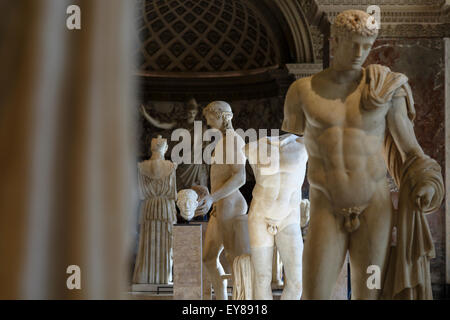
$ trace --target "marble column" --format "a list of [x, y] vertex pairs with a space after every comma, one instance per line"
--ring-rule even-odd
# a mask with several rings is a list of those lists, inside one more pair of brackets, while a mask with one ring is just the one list
[[173, 227], [173, 254], [174, 266], [173, 270], [174, 286], [173, 291], [174, 293], [173, 300], [202, 300], [203, 287], [202, 286], [202, 224], [178, 224]]

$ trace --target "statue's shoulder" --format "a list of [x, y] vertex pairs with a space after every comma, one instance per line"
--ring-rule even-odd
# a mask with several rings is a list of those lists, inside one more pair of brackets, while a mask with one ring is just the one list
[[292, 90], [294, 90], [300, 93], [305, 91], [306, 90], [311, 87], [311, 81], [313, 76], [309, 76], [309, 77], [300, 78], [293, 82], [290, 88]]
[[410, 87], [408, 83], [408, 77], [401, 73], [391, 71], [389, 67], [378, 64], [371, 64], [365, 68], [366, 80], [366, 85], [362, 95], [363, 103], [366, 108], [370, 109], [378, 107], [387, 103], [394, 98], [401, 97], [406, 97], [412, 106], [413, 101]]
[[147, 176], [154, 178], [160, 178], [169, 175], [176, 170], [177, 164], [169, 160], [146, 160], [139, 163], [138, 166], [141, 173]]
[[172, 170], [172, 171], [177, 169], [177, 165], [178, 167], [177, 163], [173, 162], [169, 160], [164, 160], [166, 165], [168, 169], [168, 170]]
[[406, 75], [402, 73], [393, 71], [388, 67], [383, 65], [377, 64], [371, 64], [365, 68], [367, 77], [370, 79], [368, 80], [386, 79], [393, 77], [394, 78], [403, 78], [403, 82], [408, 81], [408, 79]]
[[367, 73], [373, 72], [371, 73], [382, 74], [386, 74], [392, 71], [391, 70], [389, 67], [383, 65], [377, 64], [370, 64], [366, 68], [365, 67], [366, 71], [370, 71]]

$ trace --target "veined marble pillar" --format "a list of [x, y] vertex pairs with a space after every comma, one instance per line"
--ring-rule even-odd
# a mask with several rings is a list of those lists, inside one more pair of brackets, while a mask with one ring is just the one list
[[173, 269], [174, 285], [174, 293], [173, 300], [202, 300], [203, 295], [202, 278], [202, 224], [178, 224], [173, 226], [173, 255], [174, 265]]

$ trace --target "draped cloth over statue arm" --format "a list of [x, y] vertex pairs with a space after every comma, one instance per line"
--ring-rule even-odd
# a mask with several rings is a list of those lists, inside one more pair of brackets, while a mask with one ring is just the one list
[[[443, 181], [440, 166], [436, 161], [423, 154], [419, 155], [415, 154], [403, 157], [388, 128], [386, 132], [384, 153], [387, 166], [390, 174], [399, 188], [399, 204], [397, 214], [397, 246], [393, 247], [389, 258], [388, 267], [381, 298], [386, 299], [432, 299], [431, 284], [429, 262], [434, 256], [434, 246], [429, 226], [424, 215], [432, 212], [439, 208], [443, 199], [444, 191]], [[395, 97], [404, 97], [406, 102], [408, 119], [412, 123], [415, 117], [414, 101], [407, 77], [402, 74], [391, 72], [389, 68], [378, 65], [372, 65], [367, 68], [368, 82], [364, 90], [362, 99], [364, 109], [374, 109], [388, 103]], [[421, 211], [415, 204], [416, 199], [412, 199], [413, 190], [420, 184], [426, 183], [433, 188], [435, 192], [427, 211]]]

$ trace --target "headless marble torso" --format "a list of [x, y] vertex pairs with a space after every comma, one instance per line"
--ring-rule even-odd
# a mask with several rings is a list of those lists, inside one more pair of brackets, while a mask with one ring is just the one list
[[[272, 299], [271, 283], [273, 270], [272, 266], [274, 247], [275, 243], [285, 270], [285, 285], [281, 299], [295, 300], [300, 299], [302, 292], [302, 258], [303, 244], [300, 227], [300, 212], [301, 190], [306, 168], [307, 154], [303, 143], [303, 139], [291, 134], [287, 134], [279, 137], [265, 138], [247, 145], [246, 152], [255, 175], [256, 185], [253, 191], [253, 197], [249, 213], [248, 226], [251, 250], [251, 260], [254, 272], [254, 299]], [[258, 149], [263, 149], [262, 158], [255, 159], [255, 154], [261, 155]], [[264, 157], [264, 149], [268, 150], [268, 158]]]
[[[291, 134], [287, 134], [279, 137], [266, 137], [248, 145], [246, 150], [249, 157], [250, 164], [255, 175], [256, 184], [253, 190], [253, 198], [249, 213], [249, 231], [251, 247], [264, 247], [273, 246], [274, 242], [273, 235], [268, 232], [267, 228], [268, 224], [267, 221], [273, 221], [276, 225], [279, 231], [292, 224], [300, 225], [300, 213], [301, 189], [304, 179], [308, 157], [302, 138]], [[268, 157], [269, 163], [263, 164], [259, 161], [252, 161], [258, 151], [257, 146], [261, 148], [262, 144], [267, 144], [267, 148], [270, 156]]]

